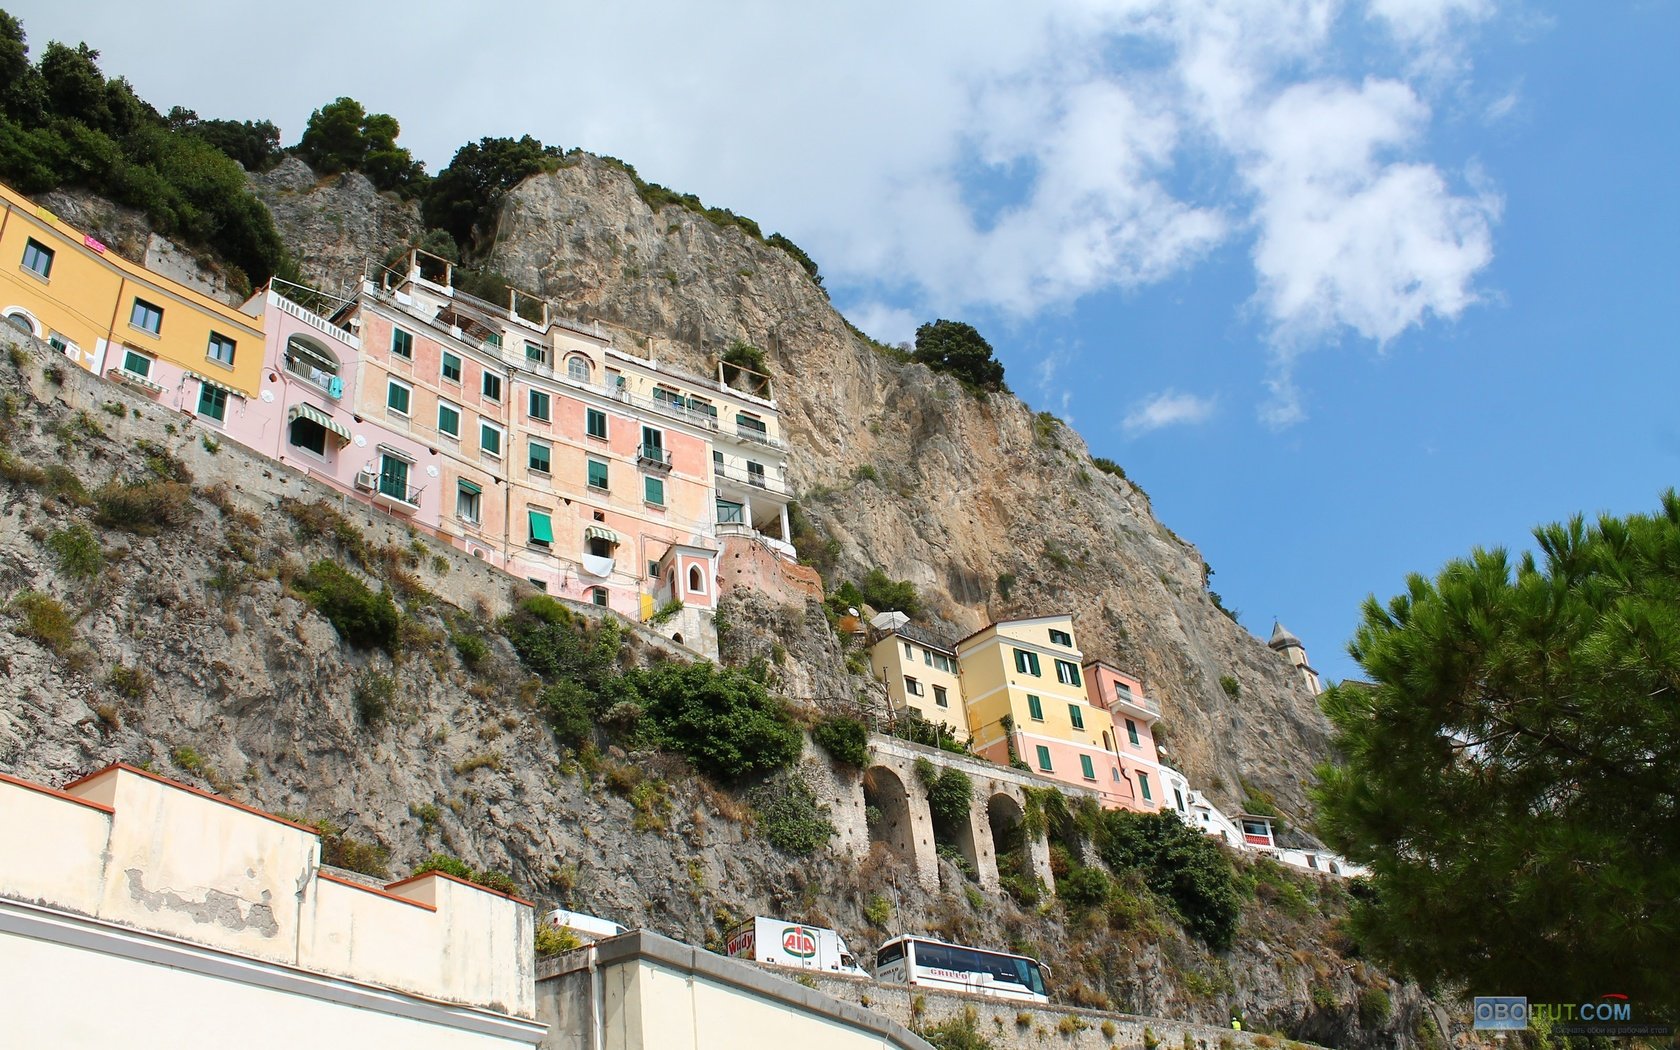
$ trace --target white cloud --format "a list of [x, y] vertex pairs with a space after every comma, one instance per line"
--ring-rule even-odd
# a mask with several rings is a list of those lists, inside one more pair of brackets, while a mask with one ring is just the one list
[[1516, 110], [1521, 101], [1521, 90], [1519, 86], [1513, 88], [1486, 106], [1483, 115], [1484, 121], [1490, 124], [1497, 123], [1503, 120]]
[[1414, 44], [1435, 42], [1463, 23], [1482, 21], [1492, 16], [1495, 6], [1492, 0], [1369, 0], [1369, 16], [1383, 23], [1390, 33], [1402, 42]]
[[1122, 420], [1122, 427], [1128, 435], [1137, 436], [1170, 426], [1202, 424], [1211, 418], [1216, 406], [1215, 399], [1166, 389], [1136, 404]]
[[847, 319], [859, 329], [871, 337], [883, 343], [896, 345], [913, 341], [915, 331], [921, 322], [914, 314], [907, 310], [871, 301], [847, 308], [843, 312]]

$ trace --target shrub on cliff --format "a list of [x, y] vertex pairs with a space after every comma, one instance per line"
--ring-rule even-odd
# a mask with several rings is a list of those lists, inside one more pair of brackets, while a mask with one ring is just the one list
[[792, 763], [802, 751], [803, 738], [782, 701], [768, 694], [763, 685], [742, 672], [705, 663], [682, 664], [668, 661], [627, 675], [643, 699], [660, 743], [687, 756], [700, 770], [729, 780], [773, 771]]
[[812, 731], [813, 740], [839, 762], [845, 765], [860, 769], [868, 764], [868, 729], [860, 720], [839, 716], [828, 716], [818, 723]]
[[1140, 872], [1147, 886], [1171, 902], [1189, 930], [1212, 947], [1222, 950], [1231, 944], [1241, 907], [1231, 862], [1217, 843], [1182, 821], [1175, 813], [1165, 812], [1144, 815], [1117, 811], [1105, 813], [1098, 848], [1102, 860], [1117, 874], [1130, 869]]
[[321, 560], [313, 564], [299, 582], [299, 589], [332, 624], [344, 640], [359, 648], [381, 648], [391, 653], [396, 647], [401, 616], [387, 591], [374, 592], [356, 576], [331, 561]]

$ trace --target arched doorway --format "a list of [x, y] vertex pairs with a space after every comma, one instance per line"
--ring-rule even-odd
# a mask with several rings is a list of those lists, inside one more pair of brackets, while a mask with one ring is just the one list
[[904, 863], [916, 870], [916, 860], [908, 792], [903, 781], [891, 770], [883, 766], [874, 766], [867, 770], [863, 779], [865, 811], [870, 841], [882, 843]]
[[1013, 797], [1004, 793], [997, 793], [988, 800], [986, 809], [995, 855], [1000, 886], [1018, 900], [1027, 903], [1036, 902], [1038, 895], [1038, 887], [1028, 840], [1023, 809]]

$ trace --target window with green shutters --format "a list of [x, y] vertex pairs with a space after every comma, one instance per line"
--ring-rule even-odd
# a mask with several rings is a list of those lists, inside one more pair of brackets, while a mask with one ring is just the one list
[[43, 279], [49, 279], [55, 253], [51, 249], [31, 238], [26, 240], [26, 245], [22, 263], [24, 269]]
[[607, 417], [605, 413], [595, 409], [588, 409], [586, 413], [586, 430], [589, 437], [604, 439], [608, 438], [607, 425]]
[[461, 382], [462, 376], [462, 362], [460, 357], [447, 351], [443, 351], [441, 359], [441, 375], [444, 380], [457, 383]]
[[1058, 681], [1064, 684], [1078, 686], [1082, 684], [1079, 667], [1074, 663], [1059, 659], [1055, 661]]
[[1038, 654], [1018, 649], [1014, 649], [1014, 655], [1015, 665], [1018, 672], [1031, 675], [1036, 677], [1041, 675]]
[[608, 487], [608, 463], [589, 458], [587, 462], [587, 483], [589, 487], [606, 491]]
[[550, 420], [551, 408], [551, 398], [548, 393], [535, 390], [529, 391], [528, 415], [533, 419], [546, 422]]
[[486, 422], [481, 422], [481, 435], [480, 442], [482, 451], [490, 456], [497, 457], [501, 456], [502, 434], [500, 429], [494, 425]]
[[1081, 730], [1085, 728], [1082, 711], [1079, 705], [1070, 703], [1068, 707], [1073, 728]]
[[1050, 643], [1068, 647], [1072, 647], [1072, 640], [1070, 635], [1066, 632], [1055, 629], [1050, 629], [1049, 632]]
[[131, 349], [125, 348], [124, 355], [123, 370], [129, 374], [143, 378], [149, 377], [152, 359]]
[[1053, 771], [1052, 762], [1050, 752], [1048, 747], [1044, 745], [1036, 745], [1036, 751], [1040, 770], [1047, 772]]
[[411, 391], [407, 386], [393, 380], [388, 383], [387, 405], [390, 410], [405, 416], [409, 414], [410, 408]]
[[1152, 795], [1147, 772], [1140, 771], [1137, 773], [1141, 793], [1143, 800], [1152, 800]]
[[218, 333], [211, 331], [207, 348], [207, 359], [230, 367], [234, 364], [236, 349], [236, 341]]
[[458, 408], [446, 402], [440, 401], [438, 411], [438, 429], [440, 433], [452, 436], [459, 436], [460, 422], [460, 412]]
[[502, 397], [502, 380], [500, 376], [486, 370], [482, 376], [481, 390], [483, 398], [499, 402]]
[[1030, 717], [1034, 720], [1043, 722], [1044, 718], [1041, 699], [1038, 696], [1029, 694], [1027, 699]]
[[201, 383], [198, 414], [219, 421], [224, 421], [228, 395], [226, 390], [213, 386], [208, 383]]
[[1083, 754], [1079, 756], [1082, 774], [1085, 779], [1094, 781], [1096, 777], [1092, 760], [1090, 756]]
[[393, 327], [391, 346], [391, 353], [395, 356], [411, 360], [413, 352], [412, 348], [413, 338], [411, 334], [400, 328]]
[[130, 326], [154, 335], [160, 335], [163, 312], [161, 307], [136, 298], [132, 303]]
[[1135, 747], [1140, 746], [1140, 740], [1134, 720], [1126, 719], [1126, 727], [1130, 744]]
[[663, 481], [662, 479], [649, 476], [644, 478], [644, 491], [645, 501], [649, 504], [661, 507], [665, 505]]
[[546, 474], [550, 473], [551, 451], [549, 444], [533, 439], [529, 439], [529, 449], [528, 464], [530, 470]]

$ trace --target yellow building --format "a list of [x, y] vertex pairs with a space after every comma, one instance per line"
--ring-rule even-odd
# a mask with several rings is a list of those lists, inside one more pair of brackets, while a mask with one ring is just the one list
[[6, 186], [0, 187], [0, 313], [8, 323], [47, 342], [82, 367], [146, 390], [168, 407], [186, 409], [219, 424], [241, 409], [243, 400], [256, 394], [261, 375], [265, 336], [259, 319], [119, 257], [93, 238], [74, 229]]
[[901, 627], [887, 632], [871, 647], [870, 658], [874, 676], [885, 685], [894, 713], [906, 713], [929, 722], [940, 723], [960, 740], [970, 735], [956, 651], [921, 634]]
[[1113, 745], [1113, 722], [1107, 711], [1090, 703], [1081, 672], [1083, 655], [1076, 645], [1071, 614], [996, 622], [957, 643], [962, 687], [975, 752], [1002, 765], [1018, 760], [1040, 775], [1100, 792], [1105, 806], [1118, 809], [1129, 797]]

